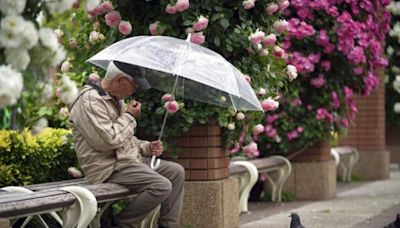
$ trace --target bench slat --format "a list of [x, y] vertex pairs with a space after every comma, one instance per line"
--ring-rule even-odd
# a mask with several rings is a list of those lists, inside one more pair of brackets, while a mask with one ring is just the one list
[[[273, 168], [282, 166], [287, 164], [281, 159], [272, 157], [268, 157], [266, 158], [262, 158], [250, 160], [244, 160], [250, 162], [254, 165], [255, 165], [258, 170], [270, 169]], [[236, 175], [241, 174], [247, 172], [247, 169], [244, 167], [240, 165], [235, 165], [231, 163], [229, 167], [230, 176], [231, 175]]]

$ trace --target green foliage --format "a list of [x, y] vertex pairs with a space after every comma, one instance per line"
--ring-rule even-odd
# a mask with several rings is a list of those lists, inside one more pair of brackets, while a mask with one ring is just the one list
[[25, 185], [68, 179], [67, 169], [72, 166], [76, 166], [77, 162], [72, 142], [71, 131], [63, 129], [57, 129], [47, 128], [37, 135], [32, 135], [30, 131], [26, 129], [20, 132], [4, 130], [0, 130], [0, 187], [11, 185]]

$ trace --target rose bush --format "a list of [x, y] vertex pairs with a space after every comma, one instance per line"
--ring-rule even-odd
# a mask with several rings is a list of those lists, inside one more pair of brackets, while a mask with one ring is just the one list
[[387, 0], [370, 1], [366, 0], [361, 1], [346, 0], [330, 1], [292, 0], [289, 8], [284, 13], [289, 24], [288, 33], [284, 41], [283, 48], [288, 54], [286, 59], [287, 63], [296, 66], [299, 75], [297, 79], [288, 85], [287, 89], [280, 94], [279, 108], [266, 117], [262, 123], [264, 127], [264, 133], [253, 134], [253, 140], [258, 142], [259, 150], [267, 154], [283, 153], [298, 150], [320, 140], [328, 140], [332, 132], [342, 132], [346, 129], [357, 114], [357, 106], [353, 99], [354, 94], [368, 95], [379, 85], [378, 70], [386, 66], [388, 62], [383, 55], [383, 42], [385, 35], [389, 30], [390, 15], [384, 8], [391, 2]]
[[393, 1], [387, 8], [392, 14], [392, 18], [391, 29], [388, 36], [386, 40], [387, 47], [386, 48], [386, 53], [389, 59], [390, 65], [391, 67], [387, 69], [386, 82], [386, 114], [386, 122], [387, 126], [400, 126], [400, 61], [399, 63], [400, 55], [400, 21], [399, 23], [400, 15], [400, 1]]
[[54, 113], [51, 107], [57, 103], [54, 97], [54, 90], [52, 80], [49, 73], [49, 68], [58, 66], [66, 57], [66, 52], [63, 46], [58, 43], [58, 33], [46, 25], [46, 21], [52, 18], [54, 14], [60, 13], [72, 7], [74, 0], [59, 0], [55, 1], [35, 0], [26, 1], [0, 0], [0, 108], [1, 128], [23, 128], [23, 126], [32, 127], [43, 117], [51, 117]]
[[[251, 85], [257, 93], [265, 111], [277, 109], [278, 103], [275, 99], [280, 89], [296, 77], [296, 69], [292, 66], [288, 67], [284, 60], [285, 52], [280, 45], [288, 25], [286, 21], [280, 19], [281, 13], [287, 6], [287, 1], [277, 4], [277, 9], [273, 11], [267, 10], [270, 5], [263, 1], [213, 1], [209, 0], [188, 2], [188, 0], [168, 1], [124, 1], [105, 1], [94, 5], [89, 9], [83, 5], [67, 17], [60, 17], [52, 22], [52, 26], [57, 27], [63, 32], [61, 40], [68, 52], [67, 67], [61, 68], [63, 77], [69, 77], [80, 86], [88, 80], [96, 80], [104, 75], [104, 71], [84, 62], [89, 58], [105, 47], [117, 41], [130, 36], [143, 35], [164, 35], [186, 39], [187, 35], [191, 33], [191, 42], [207, 47], [221, 54], [245, 74], [245, 78]], [[175, 136], [189, 129], [193, 122], [205, 123], [211, 118], [217, 119], [220, 125], [227, 130], [226, 139], [228, 145], [235, 144], [244, 125], [256, 125], [264, 117], [262, 112], [240, 112], [183, 99], [179, 95], [173, 96], [174, 102], [165, 102], [172, 98], [156, 90], [151, 90], [144, 92], [138, 92], [135, 98], [142, 102], [142, 114], [138, 123], [142, 130], [137, 134], [145, 134], [149, 137], [158, 136], [165, 111], [170, 113], [165, 132], [167, 136]], [[94, 1], [89, 0], [86, 5]]]

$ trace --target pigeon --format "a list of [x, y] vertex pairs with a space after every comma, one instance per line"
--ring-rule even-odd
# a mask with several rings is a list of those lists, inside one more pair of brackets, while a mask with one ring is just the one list
[[305, 228], [301, 223], [299, 215], [296, 213], [292, 213], [288, 216], [292, 218], [290, 225], [290, 228]]

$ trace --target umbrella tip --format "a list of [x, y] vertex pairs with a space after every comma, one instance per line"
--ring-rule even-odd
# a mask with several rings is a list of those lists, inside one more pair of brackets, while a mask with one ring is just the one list
[[190, 33], [188, 33], [188, 35], [186, 39], [187, 42], [190, 42], [192, 34]]

